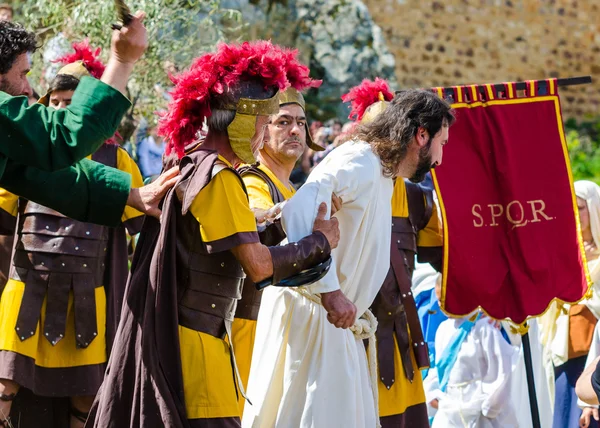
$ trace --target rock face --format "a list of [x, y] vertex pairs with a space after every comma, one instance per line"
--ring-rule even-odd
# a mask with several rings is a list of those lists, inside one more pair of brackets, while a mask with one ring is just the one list
[[564, 117], [582, 118], [588, 115], [600, 116], [600, 1], [555, 0], [542, 2], [535, 0], [458, 0], [436, 1], [406, 0], [364, 0], [375, 22], [382, 28], [389, 47], [396, 59], [396, 78], [402, 87], [425, 87], [563, 77], [592, 75], [594, 84], [560, 89]]
[[247, 39], [268, 38], [279, 44], [299, 48], [302, 60], [310, 66], [312, 76], [324, 80], [320, 89], [311, 91], [306, 99], [310, 110], [309, 115], [313, 118], [326, 119], [334, 116], [346, 118], [349, 110], [341, 104], [340, 96], [353, 86], [361, 82], [363, 78], [383, 77], [390, 80], [391, 87], [396, 87], [394, 57], [387, 48], [381, 28], [374, 24], [368, 9], [362, 1], [354, 0], [281, 0], [277, 1], [257, 0], [221, 0], [222, 7], [240, 10], [244, 20], [248, 25]]

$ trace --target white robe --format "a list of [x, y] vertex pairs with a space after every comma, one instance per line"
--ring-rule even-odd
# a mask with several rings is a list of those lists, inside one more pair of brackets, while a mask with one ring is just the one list
[[[371, 387], [364, 344], [348, 329], [339, 329], [327, 321], [325, 309], [293, 290], [273, 287], [264, 290], [258, 319], [256, 336], [247, 394], [253, 405], [246, 404], [242, 422], [242, 427], [321, 428], [373, 428], [377, 426], [378, 418]], [[288, 201], [282, 212], [282, 221], [289, 240], [294, 242], [311, 233], [319, 204], [324, 201], [330, 206], [332, 191], [342, 198], [343, 207], [336, 215], [340, 223], [340, 244], [332, 253], [333, 262], [330, 272], [321, 280], [307, 287], [313, 293], [331, 292], [340, 289], [357, 307], [358, 317], [370, 307], [388, 271], [391, 234], [391, 199], [394, 181], [383, 176], [379, 158], [373, 153], [369, 144], [357, 141], [350, 141], [337, 148], [319, 164], [293, 198]]]
[[[536, 394], [540, 418], [541, 427], [552, 427], [553, 422], [554, 390], [554, 369], [551, 363], [543, 358], [544, 353], [541, 341], [541, 331], [537, 319], [533, 318], [528, 321], [529, 327], [529, 335], [532, 358], [532, 363]], [[503, 324], [508, 332], [512, 344], [519, 347], [519, 362], [511, 377], [511, 400], [516, 413], [520, 428], [529, 428], [533, 426], [532, 422], [524, 355], [522, 345], [522, 339], [520, 335], [510, 333], [510, 327], [507, 322]]]
[[[489, 324], [488, 318], [478, 320], [462, 344], [456, 361], [451, 370], [447, 389], [445, 393], [440, 390], [437, 370], [431, 370], [425, 383], [427, 402], [431, 402], [435, 398], [439, 399], [439, 405], [432, 428], [513, 428], [519, 426], [511, 400], [511, 376], [518, 362], [519, 350], [504, 339], [499, 330]], [[436, 334], [436, 355], [440, 357], [463, 319], [448, 319], [441, 324]]]

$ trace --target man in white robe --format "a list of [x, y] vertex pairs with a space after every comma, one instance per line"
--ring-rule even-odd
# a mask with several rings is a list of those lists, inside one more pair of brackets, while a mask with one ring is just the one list
[[333, 262], [330, 272], [321, 280], [309, 286], [296, 289], [269, 287], [264, 293], [259, 314], [247, 395], [253, 405], [246, 405], [242, 421], [242, 427], [319, 428], [323, 427], [372, 428], [378, 426], [378, 410], [370, 376], [374, 367], [370, 371], [362, 338], [346, 327], [362, 325], [373, 336], [377, 323], [356, 322], [355, 315], [346, 323], [347, 305], [351, 304], [357, 316], [372, 315], [368, 311], [389, 269], [393, 176], [403, 176], [417, 182], [422, 180], [431, 167], [441, 163], [443, 146], [448, 140], [448, 129], [454, 120], [450, 105], [428, 91], [410, 90], [400, 94], [370, 123], [359, 127], [354, 139], [337, 148], [316, 167], [303, 187], [286, 203], [282, 213], [282, 223], [290, 241], [309, 234], [320, 203], [330, 204], [333, 192], [342, 199], [343, 205], [336, 215], [339, 221], [340, 243], [332, 253]]

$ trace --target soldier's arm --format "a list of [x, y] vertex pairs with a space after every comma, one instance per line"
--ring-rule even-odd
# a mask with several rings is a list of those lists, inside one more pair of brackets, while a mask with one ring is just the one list
[[0, 128], [3, 138], [0, 148], [0, 154], [7, 158], [8, 164], [13, 163], [35, 167], [42, 170], [54, 171], [66, 168], [93, 152], [107, 139], [113, 135], [123, 115], [130, 106], [129, 102], [120, 92], [101, 82], [89, 77], [84, 77], [74, 94], [72, 104], [66, 109], [56, 110], [37, 104], [29, 107], [27, 97], [12, 97], [0, 92]]

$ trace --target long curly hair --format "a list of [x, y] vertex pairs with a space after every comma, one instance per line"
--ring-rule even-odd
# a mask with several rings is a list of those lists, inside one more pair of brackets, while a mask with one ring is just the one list
[[455, 120], [454, 112], [448, 103], [432, 92], [416, 89], [412, 89], [399, 92], [384, 111], [377, 115], [372, 122], [359, 125], [354, 136], [371, 144], [373, 152], [379, 157], [386, 177], [390, 177], [396, 174], [399, 164], [404, 160], [409, 146], [420, 128], [424, 128], [428, 133], [431, 140], [438, 133], [443, 126], [451, 126]]
[[195, 60], [187, 71], [170, 77], [175, 86], [171, 93], [172, 98], [167, 112], [162, 115], [159, 123], [158, 134], [167, 138], [167, 156], [173, 149], [179, 157], [183, 156], [185, 146], [194, 141], [205, 120], [211, 115], [216, 103], [217, 107], [224, 98], [231, 98], [231, 93], [244, 81], [258, 82], [266, 89], [271, 88], [283, 90], [291, 86], [298, 90], [320, 86], [321, 81], [310, 79], [308, 68], [297, 60], [298, 51], [274, 45], [269, 41], [255, 41], [238, 44], [219, 44], [216, 52], [203, 55]]

